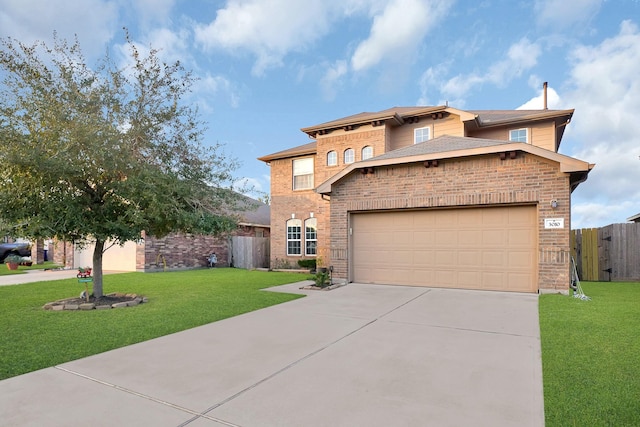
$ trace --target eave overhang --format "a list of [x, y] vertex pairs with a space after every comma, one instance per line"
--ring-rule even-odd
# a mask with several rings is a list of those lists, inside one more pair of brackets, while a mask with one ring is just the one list
[[317, 151], [317, 145], [315, 141], [296, 147], [278, 152], [264, 156], [258, 158], [258, 160], [268, 163], [273, 160], [289, 158], [302, 156], [309, 155], [315, 155]]
[[380, 126], [388, 122], [398, 126], [405, 124], [407, 119], [416, 118], [442, 113], [447, 113], [456, 115], [460, 117], [462, 121], [469, 121], [478, 118], [475, 114], [465, 111], [449, 107], [445, 105], [430, 107], [400, 108], [394, 108], [375, 113], [363, 113], [309, 127], [300, 129], [312, 138], [329, 133], [337, 129], [352, 130], [360, 126], [367, 125]]
[[525, 143], [508, 142], [504, 144], [442, 152], [424, 154], [392, 158], [374, 159], [353, 163], [318, 186], [314, 191], [323, 195], [330, 195], [332, 191], [332, 186], [346, 176], [358, 170], [390, 166], [413, 163], [418, 163], [443, 160], [520, 151], [559, 163], [561, 172], [571, 174], [571, 192], [581, 183], [585, 181], [589, 172], [595, 165], [587, 162]]

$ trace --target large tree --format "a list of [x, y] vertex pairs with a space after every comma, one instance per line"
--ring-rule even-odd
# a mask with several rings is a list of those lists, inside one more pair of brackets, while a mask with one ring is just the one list
[[225, 156], [219, 145], [205, 146], [202, 141], [204, 125], [199, 118], [196, 108], [185, 101], [196, 79], [178, 62], [164, 64], [154, 48], [143, 54], [127, 36], [128, 55], [124, 65], [117, 65], [107, 53], [93, 68], [87, 64], [77, 40], [71, 43], [54, 36], [53, 47], [42, 43], [27, 45], [11, 38], [1, 39], [0, 46], [0, 194], [0, 218], [12, 225], [14, 234], [34, 238], [55, 238], [74, 242], [95, 241], [93, 294], [102, 297], [102, 259], [106, 242], [122, 243], [140, 239], [142, 229], [149, 235], [161, 236], [174, 231], [214, 234], [232, 229], [236, 225], [230, 209], [235, 200], [235, 193], [228, 190], [236, 164]]

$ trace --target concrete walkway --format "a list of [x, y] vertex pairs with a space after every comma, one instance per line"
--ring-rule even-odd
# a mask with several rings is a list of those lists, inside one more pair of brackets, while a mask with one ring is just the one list
[[[537, 295], [353, 284], [329, 291], [305, 291], [308, 297], [116, 350], [6, 380], [0, 382], [0, 419], [3, 426], [244, 426], [544, 426], [541, 361]], [[280, 287], [274, 290], [300, 292], [297, 284]]]
[[[0, 276], [0, 286], [4, 286], [36, 282], [58, 280], [71, 278], [75, 278], [78, 273], [78, 269], [58, 269], [56, 270], [25, 270], [25, 274], [16, 274]], [[110, 274], [119, 273], [118, 271], [104, 271], [103, 274]]]

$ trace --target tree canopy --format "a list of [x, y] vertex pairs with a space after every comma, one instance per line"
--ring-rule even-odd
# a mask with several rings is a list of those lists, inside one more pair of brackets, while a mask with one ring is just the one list
[[107, 53], [93, 68], [87, 64], [77, 40], [73, 43], [55, 37], [52, 48], [43, 43], [28, 45], [11, 38], [0, 40], [0, 218], [12, 226], [14, 235], [35, 238], [55, 238], [72, 241], [95, 240], [94, 265], [94, 296], [102, 296], [102, 254], [106, 240], [121, 243], [139, 239], [143, 229], [148, 235], [162, 236], [174, 231], [215, 234], [235, 228], [235, 221], [231, 214], [237, 194], [229, 190], [237, 163], [225, 156], [220, 145], [205, 146], [202, 141], [205, 124], [200, 121], [196, 107], [184, 101], [192, 88], [196, 78], [179, 63], [164, 63], [154, 48], [143, 54], [127, 36], [128, 56], [125, 65], [118, 65]]

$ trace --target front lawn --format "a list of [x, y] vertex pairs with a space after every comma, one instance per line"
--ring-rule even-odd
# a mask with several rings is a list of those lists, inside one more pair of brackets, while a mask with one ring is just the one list
[[558, 295], [541, 295], [539, 301], [546, 426], [640, 426], [640, 283], [582, 283], [585, 294], [591, 297], [591, 302]]
[[135, 307], [106, 310], [45, 312], [42, 307], [45, 303], [65, 298], [78, 296], [84, 288], [76, 279], [42, 282], [0, 287], [0, 379], [3, 379], [187, 329], [298, 298], [300, 295], [259, 291], [264, 288], [304, 280], [304, 275], [290, 273], [264, 272], [218, 268], [178, 272], [154, 273], [130, 273], [105, 275], [104, 294], [111, 292], [136, 293], [148, 297], [149, 302]]
[[28, 270], [37, 270], [50, 269], [55, 268], [60, 266], [50, 261], [49, 261], [41, 264], [34, 264], [31, 266], [26, 266], [20, 265], [17, 270], [9, 270], [6, 264], [0, 264], [0, 276], [7, 275], [20, 274], [24, 274]]

